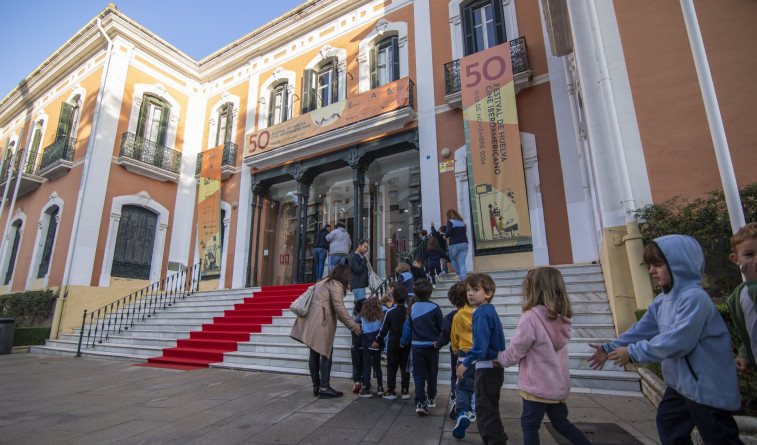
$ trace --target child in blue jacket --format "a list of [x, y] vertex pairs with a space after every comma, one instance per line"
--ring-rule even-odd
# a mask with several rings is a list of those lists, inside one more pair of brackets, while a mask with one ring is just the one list
[[608, 358], [616, 364], [662, 362], [662, 371], [667, 388], [658, 407], [657, 418], [658, 433], [662, 444], [691, 443], [689, 436], [695, 425], [706, 444], [741, 444], [738, 428], [731, 413], [739, 409], [741, 401], [737, 385], [737, 376], [733, 356], [730, 336], [722, 317], [701, 284], [704, 267], [704, 258], [700, 245], [692, 237], [681, 235], [668, 235], [656, 239], [644, 249], [644, 259], [652, 276], [662, 286], [663, 292], [654, 299], [642, 319], [612, 342], [590, 346], [596, 349], [589, 362], [593, 369], [601, 369]]

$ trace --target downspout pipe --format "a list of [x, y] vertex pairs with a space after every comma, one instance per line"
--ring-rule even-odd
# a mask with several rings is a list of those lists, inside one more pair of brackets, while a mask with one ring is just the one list
[[600, 86], [610, 133], [613, 155], [625, 218], [627, 234], [623, 239], [627, 253], [637, 308], [647, 308], [654, 298], [650, 279], [643, 261], [643, 241], [634, 213], [636, 208], [625, 156], [620, 126], [615, 103], [611, 80], [607, 64], [596, 7], [596, 0], [588, 5], [591, 27], [592, 38], [594, 43], [595, 55], [600, 72]]
[[733, 234], [746, 224], [742, 204], [722, 119], [711, 73], [694, 5], [692, 0], [681, 0], [680, 2], [687, 31], [706, 112], [722, 184], [726, 201]]
[[51, 329], [51, 339], [57, 338], [62, 314], [62, 308], [68, 293], [68, 289], [72, 268], [72, 263], [77, 245], [78, 232], [82, 215], [83, 200], [88, 186], [89, 171], [94, 149], [94, 144], [102, 117], [103, 100], [106, 87], [112, 54], [112, 41], [108, 36], [102, 25], [100, 16], [96, 20], [96, 26], [107, 42], [107, 56], [105, 64], [103, 79], [96, 103], [95, 118], [93, 123], [87, 148], [80, 187], [78, 195], [73, 224], [72, 235], [67, 254], [65, 274], [62, 283], [62, 288], [57, 301]]

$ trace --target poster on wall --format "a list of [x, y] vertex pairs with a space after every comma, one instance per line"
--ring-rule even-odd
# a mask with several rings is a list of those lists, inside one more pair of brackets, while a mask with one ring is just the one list
[[224, 145], [202, 152], [202, 161], [198, 199], [198, 228], [199, 250], [202, 261], [202, 275], [206, 277], [220, 276], [221, 241], [220, 230], [220, 204], [221, 168]]
[[462, 58], [460, 62], [462, 101], [466, 143], [473, 232], [477, 255], [533, 251], [530, 221], [515, 98], [514, 85], [509, 43], [505, 43]]
[[245, 138], [244, 157], [253, 156], [292, 143], [299, 141], [392, 111], [404, 107], [411, 106], [411, 95], [412, 83], [410, 78], [406, 77], [355, 96], [312, 111], [256, 132], [247, 134]]

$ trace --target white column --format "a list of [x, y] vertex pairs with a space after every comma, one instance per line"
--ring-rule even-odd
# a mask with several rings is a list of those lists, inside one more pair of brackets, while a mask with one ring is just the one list
[[79, 220], [77, 233], [72, 233], [68, 248], [72, 253], [63, 275], [70, 278], [66, 284], [90, 286], [98, 242], [103, 211], [114, 147], [121, 136], [117, 134], [123, 96], [132, 48], [130, 44], [116, 38], [113, 43], [114, 47], [124, 47], [129, 49], [125, 52], [113, 49], [109, 67], [104, 67], [101, 87], [104, 91], [100, 102], [96, 104], [93, 119], [99, 119], [97, 131], [90, 136], [87, 150], [91, 151], [85, 189], [84, 190], [85, 178], [81, 178], [79, 191], [81, 203], [78, 214], [73, 217]]
[[416, 89], [421, 180], [422, 184], [421, 191], [423, 214], [423, 228], [429, 228], [432, 221], [439, 221], [441, 216], [440, 205], [440, 196], [437, 149], [436, 124], [432, 51], [432, 40], [429, 0], [416, 0], [414, 7], [416, 69], [417, 77]]
[[[188, 263], [190, 254], [189, 250], [192, 243], [192, 223], [196, 207], [197, 182], [195, 178], [197, 155], [202, 149], [202, 142], [206, 105], [206, 101], [201, 93], [191, 93], [188, 98], [185, 129], [183, 137], [182, 156], [178, 184], [176, 194], [169, 252], [169, 267], [167, 273], [172, 274], [186, 267], [192, 267]], [[188, 86], [187, 91], [193, 90], [193, 86], [201, 91], [199, 83]]]
[[524, 170], [527, 192], [530, 221], [531, 225], [534, 265], [538, 266], [549, 265], [549, 256], [546, 235], [546, 228], [538, 167], [538, 163], [536, 142], [534, 134], [521, 132], [520, 137], [522, 146]]

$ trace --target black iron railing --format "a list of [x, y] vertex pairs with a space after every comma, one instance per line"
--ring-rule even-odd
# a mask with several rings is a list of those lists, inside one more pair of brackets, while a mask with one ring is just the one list
[[61, 160], [72, 161], [74, 150], [74, 146], [76, 139], [71, 137], [61, 137], [51, 144], [44, 148], [39, 166], [39, 170], [43, 170], [47, 167]]
[[[412, 264], [415, 259], [419, 258], [423, 258], [423, 253], [426, 249], [427, 240], [422, 240], [413, 250], [400, 253], [400, 261]], [[392, 281], [396, 281], [399, 275], [395, 272], [393, 272], [387, 276], [377, 288], [372, 290], [371, 296], [375, 295], [380, 298], [387, 292], [388, 284]]]
[[36, 148], [35, 150], [30, 152], [24, 170], [24, 174], [36, 174], [38, 168], [38, 164], [40, 153]]
[[[222, 166], [227, 166], [236, 167], [237, 158], [238, 150], [238, 145], [232, 142], [226, 142], [224, 145], [222, 161]], [[199, 153], [197, 157], [196, 166], [196, 175], [200, 174], [202, 165], [203, 153]]]
[[152, 141], [136, 135], [132, 133], [127, 132], [122, 135], [121, 148], [120, 146], [119, 156], [128, 157], [165, 170], [178, 174], [180, 169], [181, 161], [181, 153]]
[[[525, 36], [522, 36], [509, 42], [511, 54], [513, 74], [514, 75], [530, 70]], [[448, 95], [460, 92], [460, 59], [444, 64], [445, 78], [445, 94]]]
[[168, 308], [187, 296], [199, 290], [200, 274], [202, 261], [192, 267], [175, 273], [100, 308], [89, 312], [84, 310], [77, 352], [76, 356], [80, 358], [82, 348], [91, 348], [108, 340], [111, 334], [117, 334], [132, 327], [136, 321], [142, 321], [153, 316], [160, 310]]
[[[3, 161], [2, 166], [2, 170], [0, 173], [0, 182], [5, 181], [8, 177], [10, 173], [11, 167], [10, 165], [11, 161], [11, 157], [8, 157]], [[14, 174], [18, 172], [18, 167], [23, 156], [23, 149], [16, 156], [12, 170]]]

